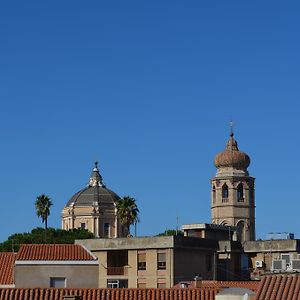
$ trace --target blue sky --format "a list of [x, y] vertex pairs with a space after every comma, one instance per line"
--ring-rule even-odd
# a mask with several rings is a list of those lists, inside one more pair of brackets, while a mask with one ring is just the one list
[[293, 232], [300, 239], [299, 218], [300, 199], [298, 188], [300, 163], [299, 159], [300, 39], [299, 3], [274, 1], [138, 1], [8, 1], [0, 3], [0, 135], [1, 139], [0, 172], [0, 242], [13, 233], [29, 231], [34, 227], [42, 225], [35, 213], [34, 202], [37, 195], [44, 193], [50, 196], [54, 203], [49, 220], [49, 226], [60, 227], [60, 214], [63, 207], [72, 195], [86, 185], [95, 160], [99, 161], [101, 173], [107, 186], [122, 196], [129, 195], [136, 198], [140, 211], [139, 235], [153, 235], [175, 226], [178, 215], [179, 225], [197, 222], [210, 222], [210, 179], [216, 172], [213, 162], [214, 156], [224, 149], [229, 133], [229, 121], [233, 118], [235, 135], [241, 150], [247, 152], [252, 160], [249, 171], [256, 179], [256, 214], [257, 238], [265, 238], [268, 232]]

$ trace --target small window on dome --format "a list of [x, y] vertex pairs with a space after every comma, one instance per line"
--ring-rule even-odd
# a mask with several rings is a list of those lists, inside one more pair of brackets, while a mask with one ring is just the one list
[[225, 183], [222, 187], [222, 202], [228, 202], [229, 192], [227, 184]]

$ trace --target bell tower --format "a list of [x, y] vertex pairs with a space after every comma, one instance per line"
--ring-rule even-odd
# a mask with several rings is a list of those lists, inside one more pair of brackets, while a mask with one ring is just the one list
[[254, 184], [255, 178], [250, 177], [247, 169], [250, 164], [250, 158], [246, 153], [239, 151], [239, 149], [232, 130], [224, 151], [216, 155], [214, 162], [217, 169], [216, 176], [211, 179], [211, 215], [212, 223], [217, 224], [235, 226], [237, 227], [237, 237], [239, 241], [250, 241], [255, 240], [255, 209]]

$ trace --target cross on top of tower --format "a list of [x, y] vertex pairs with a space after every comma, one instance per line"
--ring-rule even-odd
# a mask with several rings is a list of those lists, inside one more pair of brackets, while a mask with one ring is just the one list
[[233, 130], [233, 126], [234, 124], [232, 120], [230, 122], [230, 136], [233, 137], [234, 135]]

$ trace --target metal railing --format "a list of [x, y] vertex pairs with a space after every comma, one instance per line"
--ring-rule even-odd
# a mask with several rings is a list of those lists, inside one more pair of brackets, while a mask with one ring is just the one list
[[125, 275], [124, 267], [107, 267], [107, 275]]

